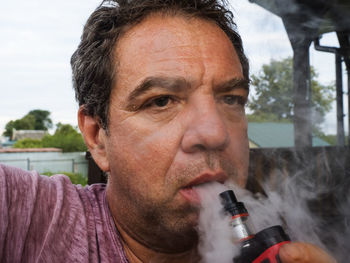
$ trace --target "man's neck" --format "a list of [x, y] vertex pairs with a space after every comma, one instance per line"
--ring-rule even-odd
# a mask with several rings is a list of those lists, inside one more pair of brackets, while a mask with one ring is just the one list
[[135, 263], [150, 262], [155, 263], [160, 262], [175, 263], [179, 262], [184, 263], [188, 263], [199, 262], [199, 257], [196, 248], [191, 250], [180, 253], [162, 253], [157, 251], [151, 250], [153, 249], [147, 247], [136, 240], [132, 237], [126, 232], [116, 223], [119, 232], [120, 232], [125, 253], [130, 263]]

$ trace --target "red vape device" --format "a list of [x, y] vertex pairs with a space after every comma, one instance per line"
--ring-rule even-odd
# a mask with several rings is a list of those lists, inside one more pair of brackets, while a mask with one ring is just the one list
[[290, 242], [290, 238], [284, 231], [282, 227], [278, 225], [267, 228], [257, 233], [255, 233], [253, 226], [250, 222], [249, 215], [247, 210], [242, 202], [238, 202], [232, 190], [228, 190], [220, 194], [224, 208], [224, 210], [232, 216], [231, 224], [233, 231], [233, 242], [241, 245], [241, 252], [239, 256], [234, 259], [234, 263], [281, 263], [279, 256], [279, 250], [282, 245]]

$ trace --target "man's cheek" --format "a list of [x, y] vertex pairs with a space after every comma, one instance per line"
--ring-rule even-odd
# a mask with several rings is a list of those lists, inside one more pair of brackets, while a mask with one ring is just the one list
[[154, 132], [143, 137], [142, 141], [139, 141], [138, 147], [134, 149], [138, 151], [140, 158], [145, 158], [154, 162], [163, 162], [163, 165], [167, 166], [170, 165], [173, 160], [176, 153], [179, 149], [180, 145], [179, 141], [180, 137], [176, 131], [169, 128], [164, 127], [164, 129], [159, 130], [155, 130]]
[[233, 143], [231, 143], [230, 148], [230, 156], [228, 160], [225, 165], [227, 166], [230, 171], [230, 179], [234, 181], [237, 184], [243, 187], [245, 186], [248, 174], [249, 158], [249, 146], [248, 139], [244, 137], [241, 138], [241, 139]]

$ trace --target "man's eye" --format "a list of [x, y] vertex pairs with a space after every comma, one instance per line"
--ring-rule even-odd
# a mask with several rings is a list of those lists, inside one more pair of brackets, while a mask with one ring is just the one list
[[224, 103], [229, 104], [227, 105], [232, 105], [236, 104], [245, 105], [245, 100], [242, 96], [232, 95], [225, 95], [223, 98]]
[[170, 97], [168, 96], [161, 96], [163, 97], [159, 97], [153, 100], [153, 104], [159, 107], [163, 107], [167, 105], [169, 103], [170, 99]]
[[142, 108], [149, 108], [153, 107], [158, 108], [164, 108], [167, 106], [171, 106], [168, 104], [175, 102], [175, 99], [171, 96], [167, 95], [164, 95], [151, 99], [142, 106]]
[[160, 96], [153, 98], [150, 99], [140, 106], [139, 109], [143, 109], [152, 108], [156, 110], [157, 109], [166, 109], [170, 107], [171, 105], [177, 101], [177, 99], [170, 95], [160, 95]]

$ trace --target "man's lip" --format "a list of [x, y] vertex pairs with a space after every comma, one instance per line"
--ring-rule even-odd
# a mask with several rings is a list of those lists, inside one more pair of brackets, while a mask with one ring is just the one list
[[226, 173], [222, 172], [205, 172], [207, 173], [203, 173], [191, 181], [185, 186], [180, 190], [180, 192], [185, 199], [194, 204], [200, 204], [200, 197], [197, 191], [194, 187], [207, 183], [214, 182], [224, 183], [227, 179], [228, 177]]
[[216, 181], [214, 182], [224, 183], [228, 178], [227, 174], [223, 172], [205, 172], [207, 173], [203, 173], [199, 176], [195, 178], [186, 185], [185, 188], [189, 188], [202, 184]]

